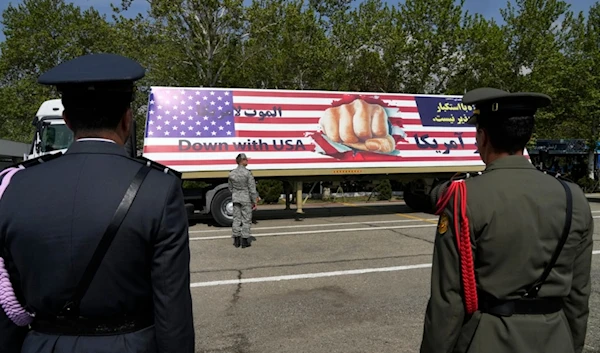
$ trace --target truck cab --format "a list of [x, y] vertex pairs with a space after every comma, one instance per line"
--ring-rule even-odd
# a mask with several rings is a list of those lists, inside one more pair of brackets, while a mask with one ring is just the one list
[[[74, 141], [74, 135], [65, 122], [62, 116], [64, 109], [60, 98], [45, 101], [41, 104], [31, 124], [35, 127], [35, 131], [29, 154], [24, 156], [24, 160], [36, 158], [48, 154], [52, 154], [61, 152], [64, 153]], [[137, 157], [136, 144], [136, 124], [134, 120], [130, 136], [125, 146], [128, 155], [133, 158]]]
[[24, 160], [33, 159], [48, 154], [52, 154], [61, 152], [64, 153], [74, 140], [74, 136], [72, 132], [65, 123], [62, 114], [64, 109], [60, 99], [54, 99], [43, 102], [39, 108], [31, 124], [35, 127], [35, 131], [30, 150], [28, 155], [24, 155]]

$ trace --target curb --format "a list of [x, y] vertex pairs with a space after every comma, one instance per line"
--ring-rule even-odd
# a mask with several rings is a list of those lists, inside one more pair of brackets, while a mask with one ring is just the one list
[[[302, 207], [303, 209], [314, 208], [339, 207], [364, 206], [396, 206], [405, 205], [404, 201], [398, 200], [399, 201], [380, 202], [382, 201], [376, 202], [335, 202], [311, 203], [304, 204]], [[296, 203], [289, 205], [291, 206], [289, 210], [285, 210], [285, 204], [267, 205], [258, 205], [257, 211], [264, 210], [271, 210], [292, 211], [296, 211]]]

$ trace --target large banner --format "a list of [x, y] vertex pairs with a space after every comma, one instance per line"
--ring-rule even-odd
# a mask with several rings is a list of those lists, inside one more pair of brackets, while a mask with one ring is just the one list
[[235, 167], [235, 157], [242, 152], [249, 157], [252, 170], [285, 169], [313, 169], [391, 167], [472, 166], [483, 166], [475, 145], [475, 127], [465, 124], [472, 112], [473, 107], [462, 104], [460, 96], [445, 96], [314, 91], [202, 88], [152, 87], [149, 99], [144, 146], [144, 156], [182, 172], [201, 171], [228, 171]]

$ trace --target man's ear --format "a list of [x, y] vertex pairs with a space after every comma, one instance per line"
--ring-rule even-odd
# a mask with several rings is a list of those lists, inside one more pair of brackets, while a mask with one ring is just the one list
[[70, 130], [74, 132], [72, 125], [72, 124], [68, 118], [66, 111], [67, 110], [63, 110], [62, 117], [65, 122], [65, 123]]
[[482, 147], [486, 146], [489, 142], [489, 137], [486, 130], [484, 128], [478, 127], [477, 130], [477, 132], [479, 136], [479, 144], [478, 142], [479, 147]]
[[129, 134], [133, 124], [132, 122], [133, 120], [133, 116], [131, 108], [128, 108], [125, 113], [122, 119], [121, 120], [121, 127], [123, 131], [127, 133], [127, 135]]

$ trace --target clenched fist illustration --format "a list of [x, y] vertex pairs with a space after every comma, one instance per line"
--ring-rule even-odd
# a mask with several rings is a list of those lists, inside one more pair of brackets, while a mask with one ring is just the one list
[[373, 152], [382, 152], [386, 153], [394, 151], [395, 147], [395, 139], [389, 134], [388, 127], [388, 118], [384, 108], [379, 105], [368, 103], [361, 99], [356, 99], [353, 102], [334, 107], [328, 108], [320, 119], [319, 123], [324, 134], [330, 139], [335, 142], [344, 144], [355, 149]]

